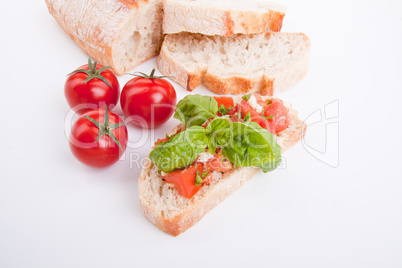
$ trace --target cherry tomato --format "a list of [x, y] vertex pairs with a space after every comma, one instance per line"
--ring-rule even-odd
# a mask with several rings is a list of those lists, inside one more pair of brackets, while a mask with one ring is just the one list
[[151, 128], [159, 126], [166, 122], [173, 114], [176, 104], [176, 92], [173, 86], [168, 81], [155, 76], [154, 75], [155, 70], [154, 68], [149, 76], [140, 72], [141, 76], [136, 77], [127, 82], [122, 91], [120, 103], [123, 112], [126, 117], [130, 119], [129, 122], [137, 126], [145, 128]]
[[107, 167], [118, 161], [125, 150], [127, 145], [127, 129], [123, 121], [115, 114], [102, 109], [96, 109], [88, 112], [82, 115], [74, 124], [72, 128], [69, 141], [70, 143], [70, 148], [75, 157], [84, 164], [93, 167]]
[[99, 65], [95, 60], [93, 65], [91, 59], [89, 59], [87, 64], [80, 67], [69, 75], [66, 81], [64, 90], [65, 92], [65, 96], [70, 107], [78, 114], [82, 114], [90, 110], [101, 108], [106, 104], [109, 110], [112, 110], [116, 105], [118, 101], [120, 92], [120, 86], [115, 74], [109, 69], [112, 67]]

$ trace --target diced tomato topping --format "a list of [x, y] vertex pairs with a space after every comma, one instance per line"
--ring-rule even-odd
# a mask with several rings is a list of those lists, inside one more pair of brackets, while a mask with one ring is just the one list
[[278, 133], [286, 129], [289, 125], [291, 121], [291, 117], [287, 109], [281, 100], [273, 98], [264, 101], [261, 95], [257, 94], [253, 94], [256, 99], [258, 104], [264, 108], [264, 112], [263, 116], [258, 113], [247, 101], [243, 100], [241, 101], [240, 106], [243, 119], [248, 112], [250, 112], [251, 120], [257, 123], [262, 127], [274, 134]]
[[243, 100], [242, 100], [240, 104], [241, 114], [243, 119], [246, 115], [246, 114], [250, 113], [250, 117], [251, 121], [255, 122], [261, 126], [261, 127], [266, 129], [272, 133], [275, 134], [275, 132], [273, 132], [273, 127], [272, 129], [270, 121], [263, 117], [262, 114], [258, 113], [247, 101]]
[[223, 104], [226, 108], [234, 107], [234, 101], [232, 97], [220, 97], [214, 96], [214, 98], [217, 102], [218, 103], [218, 107], [219, 107]]
[[291, 121], [291, 117], [287, 109], [281, 100], [273, 98], [269, 99], [263, 103], [264, 111], [264, 115], [267, 117], [272, 117], [272, 124], [274, 132], [272, 133], [278, 133], [286, 129], [289, 125]]
[[228, 110], [230, 111], [226, 114], [229, 115], [233, 115], [237, 113], [239, 108], [239, 105], [234, 106], [231, 110]]
[[201, 177], [203, 169], [203, 164], [197, 164], [191, 166], [184, 170], [180, 170], [174, 171], [163, 176], [162, 177], [166, 182], [174, 184], [178, 190], [179, 194], [187, 198], [191, 198], [201, 189], [201, 185], [195, 187], [195, 180], [198, 170]]
[[225, 172], [229, 170], [233, 169], [233, 165], [228, 159], [221, 155], [216, 153], [213, 158], [209, 159], [206, 163], [194, 163], [185, 170], [177, 170], [167, 174], [161, 177], [168, 183], [173, 183], [178, 190], [179, 194], [187, 198], [191, 198], [201, 189], [202, 185], [196, 186], [195, 184], [195, 180], [198, 170], [198, 174], [203, 181], [203, 184], [209, 184], [212, 179], [212, 172]]
[[213, 158], [209, 159], [205, 164], [205, 169], [206, 169], [212, 172], [212, 171], [221, 172], [225, 172], [234, 168], [231, 162], [226, 158], [224, 156], [215, 154]]
[[[273, 98], [265, 101], [262, 98], [259, 94], [254, 94], [257, 100], [257, 103], [264, 108], [264, 114], [258, 113], [247, 101], [243, 100], [234, 107], [233, 97], [214, 97], [220, 107], [221, 103], [227, 108], [232, 107], [230, 111], [226, 114], [231, 115], [230, 121], [243, 121], [236, 116], [240, 111], [242, 119], [250, 112], [250, 119], [269, 131], [273, 134], [279, 133], [287, 128], [292, 120], [287, 109], [281, 100]], [[166, 182], [174, 184], [178, 190], [179, 194], [190, 199], [201, 189], [202, 185], [196, 186], [195, 183], [197, 172], [201, 178], [206, 175], [203, 179], [203, 183], [208, 184], [212, 181], [212, 172], [224, 172], [233, 169], [233, 165], [228, 159], [221, 155], [220, 156], [219, 151], [213, 155], [215, 156], [204, 163], [195, 162], [185, 170], [178, 170], [167, 174], [162, 177]], [[164, 139], [158, 139], [154, 146], [169, 140], [168, 138]], [[203, 125], [206, 127], [210, 120]]]
[[155, 144], [156, 147], [159, 143], [161, 143], [165, 142], [169, 140], [170, 139], [167, 138], [163, 139], [158, 139]]
[[243, 117], [248, 113], [250, 113], [251, 118], [258, 116], [261, 116], [261, 114], [256, 111], [247, 101], [243, 100], [240, 103], [240, 109]]

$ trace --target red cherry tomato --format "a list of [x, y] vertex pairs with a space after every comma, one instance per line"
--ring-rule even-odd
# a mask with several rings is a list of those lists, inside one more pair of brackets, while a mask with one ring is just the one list
[[90, 58], [87, 64], [80, 67], [69, 75], [66, 81], [64, 90], [65, 92], [65, 96], [70, 107], [78, 114], [82, 114], [90, 110], [101, 108], [106, 104], [109, 110], [112, 110], [117, 104], [120, 92], [120, 85], [115, 75], [110, 69], [111, 67], [107, 66], [105, 67], [96, 63], [95, 61], [93, 65]]
[[142, 76], [136, 77], [127, 82], [122, 91], [120, 103], [123, 112], [126, 117], [129, 118], [131, 123], [137, 126], [145, 128], [151, 128], [159, 126], [166, 122], [173, 114], [176, 104], [176, 92], [173, 86], [168, 81], [155, 76], [154, 77], [155, 68], [149, 76], [142, 74]]
[[122, 120], [115, 114], [102, 109], [96, 109], [88, 112], [81, 116], [74, 124], [72, 128], [69, 141], [71, 151], [77, 159], [86, 165], [94, 167], [104, 167], [109, 166], [118, 161], [125, 150], [127, 145], [127, 129]]

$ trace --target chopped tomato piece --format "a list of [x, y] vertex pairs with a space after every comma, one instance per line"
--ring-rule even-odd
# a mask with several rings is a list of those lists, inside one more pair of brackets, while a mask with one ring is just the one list
[[202, 174], [203, 166], [202, 164], [197, 164], [191, 166], [184, 170], [180, 170], [174, 171], [163, 176], [162, 177], [166, 182], [174, 184], [178, 190], [179, 194], [187, 198], [191, 198], [201, 189], [201, 185], [195, 187], [195, 180], [198, 170], [200, 175]]
[[239, 106], [240, 105], [237, 105], [235, 106], [230, 110], [229, 111], [227, 114], [228, 115], [233, 115], [238, 112]]
[[288, 110], [287, 109], [281, 100], [273, 98], [266, 100], [263, 106], [264, 108], [264, 112], [266, 117], [271, 117], [271, 119], [274, 124], [272, 124], [274, 132], [274, 133], [278, 133], [286, 129], [289, 125], [291, 121], [291, 117]]
[[261, 127], [266, 129], [272, 133], [273, 134], [275, 134], [274, 130], [271, 125], [271, 122], [262, 116], [262, 114], [258, 113], [247, 101], [243, 100], [242, 100], [240, 104], [241, 114], [243, 119], [246, 115], [246, 114], [250, 113], [250, 117], [251, 121], [255, 122], [261, 126]]
[[217, 102], [218, 103], [218, 107], [219, 107], [223, 104], [226, 108], [234, 107], [234, 101], [232, 97], [220, 97], [214, 96], [214, 98]]
[[250, 113], [251, 119], [252, 117], [261, 116], [261, 114], [256, 111], [247, 101], [243, 100], [240, 103], [240, 109], [243, 117], [248, 113]]
[[224, 156], [215, 154], [213, 158], [209, 159], [205, 164], [205, 169], [206, 169], [212, 172], [212, 171], [221, 172], [225, 172], [234, 168], [231, 162], [225, 157]]
[[165, 142], [169, 140], [170, 139], [167, 138], [163, 139], [158, 139], [155, 144], [156, 147], [159, 143], [161, 143]]

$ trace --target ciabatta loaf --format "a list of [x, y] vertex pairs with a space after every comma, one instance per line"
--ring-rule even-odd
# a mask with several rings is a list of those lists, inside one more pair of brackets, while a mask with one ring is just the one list
[[163, 40], [162, 27], [163, 8], [162, 4], [162, 0], [52, 0], [46, 0], [47, 5], [49, 10], [64, 31], [80, 46], [83, 51], [103, 65], [108, 65], [112, 67], [117, 74], [123, 74], [143, 62], [159, 54], [160, 48]]
[[[147, 159], [139, 180], [139, 188], [140, 206], [148, 219], [161, 230], [171, 235], [176, 236], [182, 233], [202, 219], [207, 213], [254, 176], [261, 169], [254, 167], [238, 167], [230, 171], [226, 172], [219, 178], [215, 180], [209, 185], [205, 185], [190, 199], [179, 195], [177, 188], [163, 181], [161, 176], [158, 172], [158, 168], [154, 165], [150, 159]], [[300, 140], [305, 131], [305, 125], [303, 121], [299, 119], [297, 113], [292, 107], [288, 107], [292, 118], [292, 122], [287, 129], [279, 133], [277, 137], [277, 142], [281, 147], [283, 152]], [[187, 127], [183, 124], [180, 124], [172, 131], [171, 135], [175, 134], [182, 131]]]
[[250, 34], [268, 32], [272, 31], [276, 32], [280, 31], [285, 13], [285, 7], [280, 5], [259, 0], [248, 1], [240, 0], [164, 0], [163, 33], [168, 34], [184, 32], [199, 33], [206, 35], [213, 35], [230, 36], [236, 34]]
[[186, 33], [166, 35], [158, 60], [158, 68], [163, 74], [168, 76], [181, 85], [191, 91], [202, 83], [212, 91], [221, 94], [238, 94], [254, 92], [269, 96], [289, 88], [301, 80], [307, 73], [309, 64], [310, 40], [304, 33], [282, 33], [278, 32], [253, 35], [238, 35], [229, 37], [217, 36], [209, 36]]

